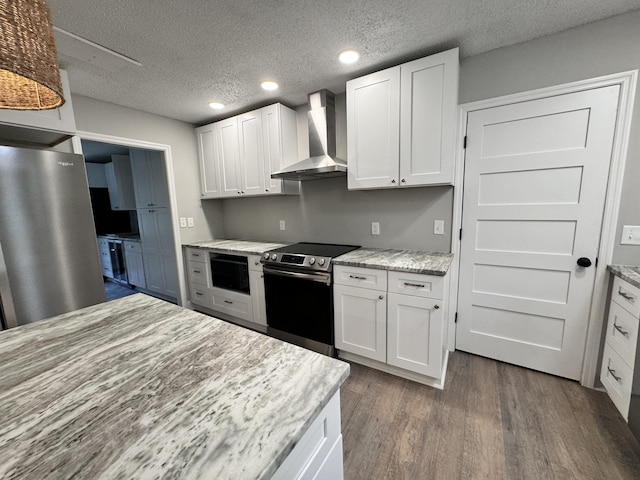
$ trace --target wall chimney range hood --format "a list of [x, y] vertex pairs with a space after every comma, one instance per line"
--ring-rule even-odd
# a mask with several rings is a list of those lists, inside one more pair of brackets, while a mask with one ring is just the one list
[[310, 158], [296, 163], [272, 174], [271, 177], [292, 180], [310, 180], [331, 177], [342, 176], [346, 174], [347, 166], [346, 162], [336, 157], [335, 103], [335, 94], [325, 89], [308, 95], [309, 102], [308, 121]]

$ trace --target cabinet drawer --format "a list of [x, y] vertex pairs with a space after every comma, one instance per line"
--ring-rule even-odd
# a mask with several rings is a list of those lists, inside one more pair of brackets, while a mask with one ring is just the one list
[[187, 248], [186, 251], [187, 260], [190, 260], [202, 262], [206, 262], [207, 260], [207, 251], [202, 249], [192, 248]]
[[388, 291], [391, 293], [398, 293], [408, 295], [439, 299], [443, 299], [443, 289], [444, 277], [439, 276], [425, 275], [403, 272], [389, 271], [389, 282]]
[[195, 304], [211, 308], [212, 304], [211, 304], [209, 292], [207, 288], [203, 286], [197, 285], [190, 285], [190, 298], [192, 303]]
[[259, 255], [250, 255], [248, 258], [248, 266], [250, 270], [261, 271], [262, 271], [261, 256]]
[[123, 244], [125, 251], [129, 251], [141, 253], [142, 251], [141, 244], [140, 242], [132, 241], [124, 241]]
[[198, 262], [189, 260], [188, 262], [189, 282], [202, 285], [207, 285], [207, 274], [206, 263], [202, 262]]
[[251, 296], [218, 288], [209, 289], [212, 293], [212, 307], [213, 309], [244, 320], [253, 321], [253, 317]]
[[639, 320], [637, 317], [633, 317], [628, 311], [624, 309], [615, 302], [611, 302], [610, 307], [606, 337], [606, 341], [611, 345], [625, 362], [628, 366], [633, 367], [636, 350]]
[[387, 291], [387, 271], [382, 270], [344, 266], [337, 265], [334, 270], [334, 283], [336, 284], [366, 288], [381, 291]]
[[600, 378], [607, 392], [615, 405], [626, 420], [628, 416], [631, 393], [631, 386], [633, 373], [631, 368], [626, 364], [611, 346], [609, 343], [605, 343], [605, 348], [603, 354], [601, 374]]
[[611, 296], [613, 301], [617, 303], [632, 314], [636, 318], [640, 318], [640, 289], [630, 284], [624, 280], [618, 277], [615, 277]]

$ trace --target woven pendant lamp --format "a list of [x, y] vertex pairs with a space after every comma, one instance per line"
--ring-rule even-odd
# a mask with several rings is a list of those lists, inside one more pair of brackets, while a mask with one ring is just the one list
[[56, 108], [62, 105], [64, 101], [51, 20], [50, 10], [44, 0], [0, 0], [0, 108], [18, 110], [40, 110]]

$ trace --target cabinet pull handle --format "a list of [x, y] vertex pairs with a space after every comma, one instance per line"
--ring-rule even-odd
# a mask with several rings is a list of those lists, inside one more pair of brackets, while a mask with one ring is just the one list
[[438, 310], [440, 307], [437, 303], [433, 308], [436, 310]]
[[200, 257], [200, 254], [198, 253], [192, 253], [191, 255], [194, 257]]
[[360, 280], [366, 280], [366, 277], [354, 275], [349, 275], [350, 278]]
[[194, 273], [200, 274], [202, 272], [199, 270], [193, 270]]
[[635, 300], [635, 296], [632, 295], [622, 291], [622, 289], [620, 286], [618, 293], [619, 295], [623, 296], [626, 300], [633, 301]]
[[625, 331], [619, 326], [614, 322], [614, 329], [616, 330], [624, 336], [627, 337], [629, 336], [629, 332]]
[[147, 213], [152, 213], [156, 212], [156, 210], [151, 209], [147, 211], [149, 212]]
[[194, 293], [197, 295], [195, 296], [202, 296], [203, 294], [199, 292]]
[[616, 371], [612, 369], [609, 367], [607, 367], [607, 369], [610, 375], [619, 383], [621, 382], [621, 377], [615, 375]]
[[423, 284], [412, 283], [408, 282], [404, 282], [404, 285], [407, 286], [411, 286], [419, 288], [425, 288], [425, 285]]
[[229, 300], [224, 300], [225, 303], [229, 304], [233, 304], [233, 302]]
[[261, 262], [255, 261], [254, 264], [256, 266], [258, 266], [260, 263]]

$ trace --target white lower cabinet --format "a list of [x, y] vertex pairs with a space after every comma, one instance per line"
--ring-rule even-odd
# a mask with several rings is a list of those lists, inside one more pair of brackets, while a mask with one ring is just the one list
[[640, 319], [640, 289], [620, 278], [615, 276], [613, 283], [601, 370], [600, 379], [611, 399], [624, 418], [628, 419], [634, 373], [634, 368]]
[[424, 383], [441, 388], [444, 375], [443, 367], [446, 354], [443, 337], [444, 325], [443, 309], [445, 277], [341, 266], [336, 266], [334, 272], [335, 344], [342, 358], [361, 363]]
[[141, 288], [146, 288], [142, 251], [140, 242], [134, 241], [124, 241], [123, 244], [124, 249], [125, 261], [128, 283]]
[[[266, 327], [266, 311], [263, 273], [259, 255], [248, 255], [237, 252], [222, 252], [211, 249], [187, 247], [185, 251], [187, 274], [189, 285], [190, 299], [193, 304], [204, 307], [212, 314], [220, 313], [234, 318], [248, 323], [237, 322], [245, 326], [253, 324], [258, 324]], [[221, 288], [213, 287], [209, 259], [209, 253], [224, 253], [242, 256], [247, 256], [250, 294], [233, 291]]]
[[108, 239], [103, 237], [98, 237], [98, 248], [99, 250], [102, 269], [103, 276], [109, 278], [113, 278], [113, 272], [111, 258], [110, 250], [109, 246]]
[[335, 344], [336, 348], [382, 362], [386, 361], [387, 328], [386, 301], [386, 292], [363, 288], [335, 284], [334, 292]]

